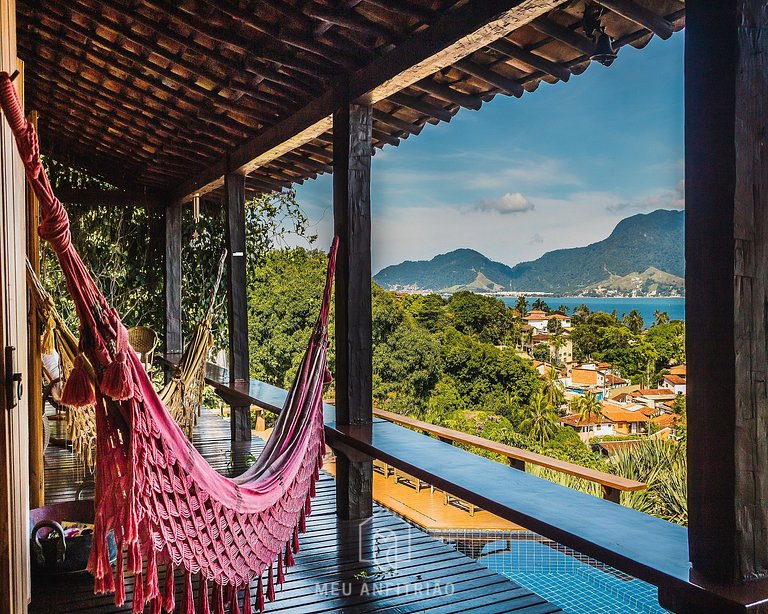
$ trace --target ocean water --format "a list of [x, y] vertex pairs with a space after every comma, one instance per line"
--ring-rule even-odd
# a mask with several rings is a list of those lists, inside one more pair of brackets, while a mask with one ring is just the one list
[[[553, 310], [562, 305], [567, 306], [570, 315], [575, 307], [584, 304], [592, 311], [603, 311], [610, 313], [615, 310], [620, 317], [636, 308], [644, 321], [646, 327], [651, 325], [655, 319], [654, 311], [666, 311], [669, 316], [670, 320], [685, 320], [685, 298], [681, 297], [675, 298], [605, 298], [583, 297], [541, 297]], [[517, 299], [513, 297], [500, 297], [507, 304], [513, 307]], [[528, 297], [529, 306], [538, 297]]]

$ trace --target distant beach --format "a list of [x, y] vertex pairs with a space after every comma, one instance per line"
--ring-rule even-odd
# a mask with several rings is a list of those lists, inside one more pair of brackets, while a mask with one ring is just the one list
[[[651, 325], [655, 319], [654, 311], [666, 311], [669, 316], [670, 320], [685, 320], [685, 297], [665, 298], [606, 298], [584, 297], [541, 297], [543, 301], [547, 303], [552, 310], [561, 305], [567, 306], [569, 316], [575, 307], [584, 304], [592, 311], [604, 311], [610, 313], [615, 309], [619, 317], [635, 309], [640, 313], [646, 327]], [[501, 297], [503, 301], [510, 306], [514, 306], [517, 299], [513, 297]], [[535, 300], [540, 297], [528, 297], [529, 305]]]

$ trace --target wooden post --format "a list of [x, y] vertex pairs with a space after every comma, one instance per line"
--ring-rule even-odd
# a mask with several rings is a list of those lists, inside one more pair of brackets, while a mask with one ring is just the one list
[[[230, 173], [225, 176], [226, 237], [229, 264], [227, 282], [229, 339], [229, 370], [230, 382], [248, 381], [250, 376], [249, 367], [248, 336], [248, 314], [246, 278], [245, 207], [245, 175]], [[231, 438], [233, 442], [251, 441], [250, 406], [231, 406], [230, 410]]]
[[[0, 377], [0, 612], [26, 612], [29, 598], [29, 512], [28, 393], [24, 392], [15, 406], [7, 406], [5, 377]], [[4, 118], [0, 124], [0, 248], [0, 326], [0, 373], [5, 374], [7, 357], [12, 353], [5, 348], [15, 347], [15, 372], [21, 372], [25, 380], [28, 363], [28, 351], [26, 310], [25, 251], [26, 228], [24, 171], [7, 123]], [[15, 52], [15, 5], [13, 0], [0, 0], [0, 70], [11, 72], [19, 68], [21, 73], [13, 85], [23, 94], [23, 66], [17, 63]]]
[[765, 324], [768, 287], [768, 157], [765, 152], [765, 136], [768, 125], [768, 20], [762, 0], [693, 0], [686, 3], [686, 226], [686, 299], [688, 380], [688, 481], [689, 545], [694, 577], [731, 584], [768, 575], [768, 337]]
[[182, 329], [182, 270], [181, 265], [182, 249], [181, 245], [182, 223], [182, 207], [178, 205], [168, 205], [165, 210], [165, 275], [164, 279], [165, 301], [165, 352], [170, 354], [174, 353], [181, 354], [183, 350]]
[[[44, 409], [42, 395], [41, 323], [31, 300], [28, 300], [28, 364], [27, 383], [29, 414], [29, 502], [30, 508], [40, 507], [44, 505], [45, 490], [44, 469], [44, 435], [42, 422]], [[26, 249], [27, 257], [36, 275], [40, 277], [40, 242], [37, 230], [39, 223], [39, 202], [32, 190], [27, 187], [27, 219], [26, 226], [27, 234]], [[37, 128], [38, 112], [33, 112], [27, 117], [31, 124]]]
[[[336, 384], [336, 422], [341, 425], [370, 425], [372, 421], [372, 350], [370, 177], [372, 146], [372, 106], [350, 104], [342, 106], [333, 116], [333, 179], [335, 232], [340, 237], [335, 284]], [[371, 458], [339, 453], [337, 459], [337, 514], [344, 519], [369, 518], [372, 514], [372, 462]]]

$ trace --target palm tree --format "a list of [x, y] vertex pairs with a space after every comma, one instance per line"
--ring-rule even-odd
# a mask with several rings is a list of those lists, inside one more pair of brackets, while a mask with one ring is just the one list
[[550, 311], [548, 304], [544, 302], [542, 298], [537, 298], [533, 304], [531, 309], [548, 312]]
[[559, 350], [567, 344], [562, 328], [558, 328], [552, 335], [550, 342], [550, 346], [552, 349], [553, 361], [552, 359], [553, 364], [559, 364]]
[[602, 409], [602, 402], [595, 393], [587, 391], [577, 402], [577, 408], [579, 416], [579, 421], [589, 425], [592, 421], [593, 415], [597, 421], [598, 420], [604, 417]]
[[544, 384], [543, 392], [547, 401], [554, 409], [559, 410], [565, 401], [564, 392], [564, 386], [560, 380], [558, 371], [553, 366], [545, 371], [543, 380]]
[[669, 323], [670, 319], [668, 313], [665, 311], [661, 311], [655, 310], [654, 313], [655, 321], [655, 325], [664, 325]]
[[519, 317], [521, 318], [526, 317], [528, 308], [528, 303], [527, 299], [524, 295], [520, 295], [516, 301], [514, 309], [519, 313]]
[[644, 322], [642, 317], [637, 309], [633, 309], [629, 314], [625, 314], [623, 318], [625, 324], [633, 333], [637, 333], [641, 332], [644, 326]]
[[528, 407], [527, 417], [521, 422], [520, 426], [521, 430], [534, 440], [543, 445], [554, 436], [557, 430], [557, 423], [558, 417], [553, 407], [548, 401], [543, 390], [539, 390], [533, 396]]

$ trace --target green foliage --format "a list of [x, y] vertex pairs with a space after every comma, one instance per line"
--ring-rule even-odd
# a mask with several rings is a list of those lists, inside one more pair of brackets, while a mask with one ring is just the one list
[[[297, 248], [292, 250], [275, 250], [268, 253], [261, 264], [257, 264], [251, 271], [251, 282], [248, 287], [249, 321], [249, 351], [252, 376], [277, 386], [289, 387], [307, 344], [321, 305], [327, 258], [323, 252]], [[334, 359], [334, 344], [330, 342], [329, 361], [332, 367]], [[332, 322], [330, 329], [332, 335], [333, 326]]]
[[495, 298], [466, 291], [454, 293], [448, 302], [447, 318], [458, 331], [476, 337], [481, 341], [494, 344], [501, 344], [510, 337], [513, 321], [512, 311], [503, 302]]
[[640, 511], [680, 524], [687, 524], [688, 517], [687, 506], [687, 468], [685, 444], [668, 440], [654, 439], [646, 439], [638, 443], [621, 449], [614, 458], [614, 470], [618, 475], [646, 483], [647, 489], [642, 491], [622, 493], [622, 503]]
[[532, 349], [531, 354], [533, 357], [535, 359], [542, 362], [548, 362], [551, 357], [550, 355], [551, 351], [549, 345], [546, 343], [539, 343]]
[[531, 399], [524, 418], [520, 424], [520, 430], [534, 441], [542, 445], [552, 439], [556, 433], [558, 416], [552, 404], [550, 404], [543, 390], [538, 390]]

